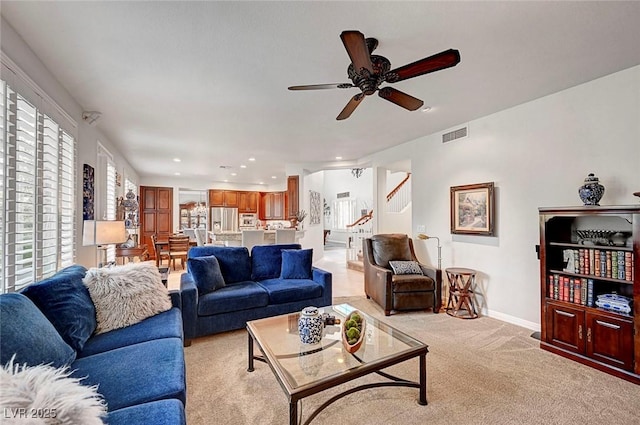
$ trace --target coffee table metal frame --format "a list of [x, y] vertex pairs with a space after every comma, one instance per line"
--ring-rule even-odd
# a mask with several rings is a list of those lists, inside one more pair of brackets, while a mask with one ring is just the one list
[[[369, 374], [375, 373], [389, 380], [385, 381], [360, 385], [342, 392], [329, 399], [321, 405], [305, 420], [304, 425], [308, 424], [323, 410], [336, 401], [350, 394], [367, 389], [379, 387], [395, 387], [400, 386], [418, 388], [419, 392], [418, 403], [423, 406], [428, 404], [426, 395], [427, 391], [426, 358], [428, 351], [427, 345], [378, 320], [368, 317], [367, 327], [373, 325], [379, 328], [412, 341], [416, 345], [394, 354], [366, 363], [359, 357], [357, 352], [350, 354], [362, 365], [335, 375], [323, 378], [299, 387], [293, 388], [285, 376], [288, 372], [283, 368], [276, 355], [271, 350], [269, 344], [260, 333], [255, 323], [260, 321], [275, 319], [270, 318], [247, 322], [248, 340], [248, 372], [254, 372], [254, 360], [268, 364], [289, 400], [289, 425], [297, 425], [302, 423], [302, 412], [298, 416], [298, 402], [304, 398]], [[396, 377], [381, 370], [419, 356], [419, 382], [411, 381]], [[263, 355], [254, 355], [254, 341]], [[341, 340], [337, 340], [328, 345], [342, 344]], [[291, 315], [277, 316], [283, 318]], [[347, 305], [341, 305], [351, 308]]]

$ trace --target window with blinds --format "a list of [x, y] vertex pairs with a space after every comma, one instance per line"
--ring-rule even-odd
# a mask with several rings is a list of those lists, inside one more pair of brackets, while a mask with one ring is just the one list
[[[116, 211], [117, 207], [116, 200], [116, 168], [114, 164], [111, 160], [107, 160], [106, 169], [106, 190], [105, 213], [106, 220], [116, 220]], [[115, 262], [115, 245], [108, 245], [106, 250], [107, 256], [107, 262]]]
[[1, 292], [16, 291], [35, 281], [52, 275], [59, 269], [74, 262], [74, 248], [75, 230], [73, 213], [75, 202], [75, 140], [56, 123], [3, 81], [0, 81], [1, 91], [0, 117], [3, 142], [0, 153], [0, 203], [2, 218], [0, 226], [3, 248], [0, 259]]
[[355, 217], [356, 201], [349, 199], [339, 199], [334, 201], [333, 202], [334, 213], [333, 216], [333, 227], [336, 229], [347, 229], [347, 225], [351, 224], [355, 221]]

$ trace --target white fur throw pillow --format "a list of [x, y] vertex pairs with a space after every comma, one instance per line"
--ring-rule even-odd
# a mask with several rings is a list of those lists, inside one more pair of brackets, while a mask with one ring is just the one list
[[81, 379], [68, 377], [71, 373], [68, 367], [57, 369], [48, 365], [31, 366], [15, 364], [13, 357], [0, 371], [0, 409], [2, 413], [2, 423], [20, 425], [50, 425], [69, 424], [102, 425], [107, 410], [105, 402], [101, 395], [97, 393], [97, 387], [84, 386], [80, 384]]
[[87, 271], [83, 281], [88, 290], [96, 310], [97, 327], [95, 333], [98, 334], [135, 324], [147, 318], [168, 310], [172, 307], [167, 288], [163, 285], [158, 269], [153, 262], [142, 262], [107, 268], [93, 268]]

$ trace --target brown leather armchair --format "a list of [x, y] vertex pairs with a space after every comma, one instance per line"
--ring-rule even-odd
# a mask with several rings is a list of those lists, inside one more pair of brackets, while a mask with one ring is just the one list
[[433, 309], [434, 313], [438, 313], [441, 306], [442, 277], [441, 270], [428, 267], [420, 263], [422, 274], [394, 274], [388, 262], [394, 260], [417, 261], [412, 240], [406, 234], [379, 234], [363, 240], [365, 293], [368, 298], [372, 299], [382, 307], [386, 316], [390, 315], [392, 310], [404, 310]]

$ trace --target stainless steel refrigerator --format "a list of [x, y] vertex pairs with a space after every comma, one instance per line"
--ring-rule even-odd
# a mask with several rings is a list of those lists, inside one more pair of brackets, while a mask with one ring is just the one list
[[211, 207], [211, 230], [215, 232], [239, 232], [238, 219], [238, 208], [216, 207]]

